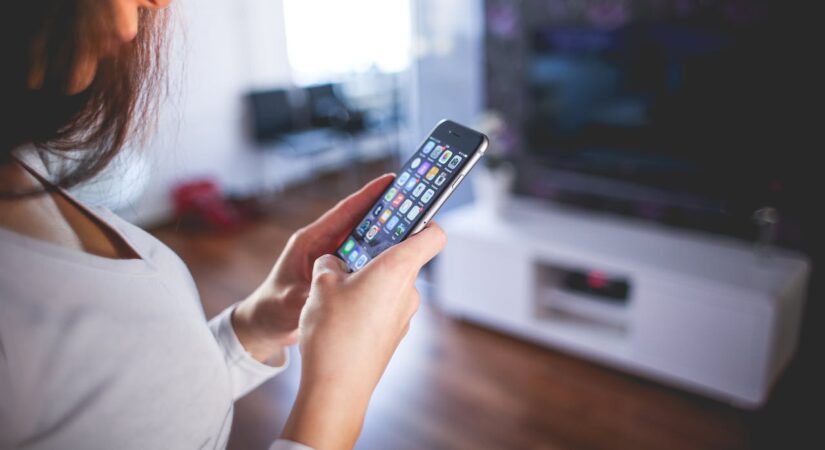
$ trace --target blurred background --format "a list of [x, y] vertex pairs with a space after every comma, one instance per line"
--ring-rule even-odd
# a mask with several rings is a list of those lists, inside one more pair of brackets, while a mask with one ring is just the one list
[[[264, 278], [290, 234], [376, 175], [399, 168], [442, 117], [486, 132], [492, 141], [489, 154], [438, 215], [451, 244], [423, 275], [419, 286], [427, 300], [374, 397], [358, 449], [474, 448], [726, 448], [822, 448], [815, 407], [821, 405], [817, 343], [822, 341], [821, 277], [814, 264], [820, 256], [819, 175], [812, 156], [821, 149], [814, 122], [820, 76], [812, 67], [819, 50], [814, 11], [789, 2], [762, 0], [326, 0], [180, 0], [175, 6], [174, 47], [170, 56], [172, 96], [165, 102], [155, 136], [126, 154], [106, 173], [76, 192], [89, 202], [106, 205], [153, 232], [182, 256], [193, 272], [209, 317], [244, 297]], [[297, 390], [301, 358], [295, 350], [290, 370], [238, 402], [230, 448], [263, 448], [279, 434]]]

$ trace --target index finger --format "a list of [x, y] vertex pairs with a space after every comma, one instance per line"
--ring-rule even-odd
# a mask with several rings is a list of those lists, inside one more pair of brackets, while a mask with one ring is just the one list
[[371, 181], [359, 190], [340, 201], [336, 205], [307, 227], [323, 236], [335, 236], [337, 240], [341, 239], [354, 228], [370, 209], [394, 178], [394, 174], [385, 174]]

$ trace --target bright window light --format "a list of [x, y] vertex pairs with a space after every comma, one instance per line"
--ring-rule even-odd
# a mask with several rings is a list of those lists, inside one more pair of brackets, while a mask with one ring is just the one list
[[288, 55], [295, 83], [308, 84], [336, 79], [343, 75], [374, 70], [382, 72], [398, 72], [406, 69], [410, 62], [411, 30], [410, 0], [284, 0], [285, 27]]

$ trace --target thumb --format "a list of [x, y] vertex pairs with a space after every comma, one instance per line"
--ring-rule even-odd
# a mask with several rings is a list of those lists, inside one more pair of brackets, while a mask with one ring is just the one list
[[420, 232], [407, 238], [406, 240], [390, 248], [372, 261], [382, 260], [391, 267], [403, 267], [406, 273], [414, 276], [421, 268], [424, 265], [439, 253], [445, 247], [447, 239], [446, 235], [439, 225], [433, 221]]
[[316, 259], [313, 266], [313, 280], [324, 278], [338, 278], [347, 274], [348, 272], [348, 267], [345, 262], [338, 257], [331, 254], [325, 254]]

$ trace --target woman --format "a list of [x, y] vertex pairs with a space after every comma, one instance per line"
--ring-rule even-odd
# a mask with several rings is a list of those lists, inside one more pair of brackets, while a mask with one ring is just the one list
[[357, 274], [349, 274], [340, 260], [330, 254], [394, 177], [386, 175], [375, 180], [293, 235], [268, 277], [256, 291], [206, 324], [191, 277], [181, 261], [156, 239], [105, 210], [86, 207], [63, 190], [100, 172], [130, 137], [148, 129], [163, 80], [162, 59], [167, 0], [31, 0], [4, 12], [1, 79], [3, 128], [0, 134], [0, 448], [224, 448], [231, 424], [233, 401], [281, 370], [287, 362], [285, 347], [299, 342], [303, 360], [300, 389], [283, 434], [272, 448], [351, 448], [357, 438], [369, 399], [417, 307], [419, 298], [413, 284], [419, 269], [444, 247], [445, 235], [435, 224], [381, 255]]

